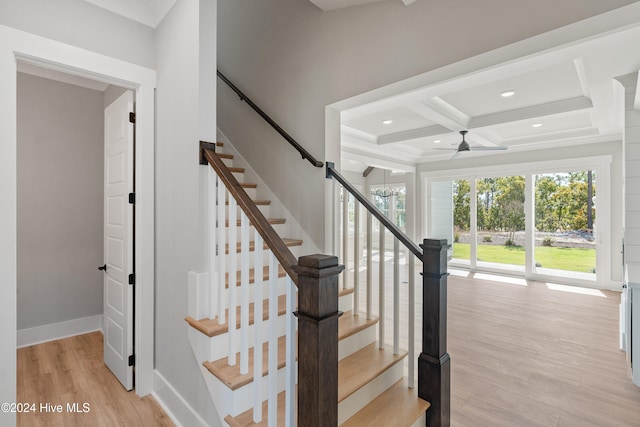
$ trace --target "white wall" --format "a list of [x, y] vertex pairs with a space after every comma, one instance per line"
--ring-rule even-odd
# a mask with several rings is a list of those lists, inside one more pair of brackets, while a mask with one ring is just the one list
[[[155, 369], [209, 425], [219, 425], [219, 419], [213, 407], [203, 378], [187, 338], [188, 327], [184, 319], [187, 314], [187, 277], [189, 270], [205, 272], [206, 245], [204, 241], [206, 230], [200, 222], [200, 204], [207, 200], [201, 200], [199, 153], [199, 57], [200, 53], [199, 34], [199, 0], [180, 0], [158, 27], [156, 33], [157, 80], [156, 105], [157, 138], [156, 143], [156, 326]], [[166, 405], [172, 405], [167, 391], [155, 390]], [[215, 111], [210, 118], [215, 125]], [[180, 408], [170, 407], [175, 414]], [[210, 25], [215, 26], [215, 15]]]
[[154, 32], [151, 28], [105, 10], [82, 0], [1, 0], [0, 5], [0, 24], [1, 24], [106, 55], [150, 68], [154, 68]]
[[[580, 0], [522, 2], [495, 0], [489, 3], [455, 0], [443, 2], [419, 1], [406, 8], [401, 2], [381, 2], [365, 6], [322, 12], [310, 2], [295, 0], [220, 0], [219, 5], [218, 57], [220, 69], [287, 131], [318, 159], [339, 162], [339, 159], [325, 159], [325, 106], [341, 100], [460, 60], [633, 2], [629, 0], [595, 0], [587, 2]], [[297, 152], [276, 134], [223, 84], [218, 83], [218, 125], [305, 229], [312, 230], [312, 238], [319, 247], [324, 247], [325, 225], [324, 172], [301, 160]]]
[[96, 268], [104, 263], [103, 256], [103, 93], [101, 92], [20, 73], [18, 79], [17, 125], [18, 189], [18, 309], [17, 326], [19, 330], [102, 314], [103, 274]]

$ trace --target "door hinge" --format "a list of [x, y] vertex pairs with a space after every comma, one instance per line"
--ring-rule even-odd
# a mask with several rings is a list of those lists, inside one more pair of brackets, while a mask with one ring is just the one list
[[135, 283], [135, 274], [129, 274], [129, 276], [128, 281], [129, 285], [134, 285]]
[[128, 366], [135, 366], [135, 355], [130, 355], [128, 358]]
[[136, 113], [132, 112], [130, 112], [129, 115], [129, 122], [132, 123], [136, 124]]
[[131, 204], [135, 204], [135, 193], [129, 193], [129, 203]]

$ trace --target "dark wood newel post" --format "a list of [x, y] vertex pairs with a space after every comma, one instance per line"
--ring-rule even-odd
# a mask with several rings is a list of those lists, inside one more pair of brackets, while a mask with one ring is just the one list
[[430, 402], [431, 406], [427, 412], [427, 426], [432, 427], [444, 427], [450, 425], [450, 357], [447, 351], [447, 253], [448, 245], [446, 240], [424, 239], [423, 244], [423, 320], [422, 351], [418, 359], [418, 396]]
[[298, 426], [309, 427], [337, 427], [338, 423], [338, 318], [341, 314], [338, 310], [338, 276], [345, 266], [338, 264], [338, 257], [326, 255], [301, 256], [295, 269], [298, 275], [298, 337]]

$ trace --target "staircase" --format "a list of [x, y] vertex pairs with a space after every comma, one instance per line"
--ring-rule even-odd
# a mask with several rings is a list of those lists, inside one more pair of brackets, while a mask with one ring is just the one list
[[[189, 274], [189, 316], [185, 319], [189, 326], [189, 339], [216, 408], [226, 424], [233, 427], [250, 426], [297, 425], [305, 427], [295, 416], [295, 389], [297, 348], [306, 344], [297, 340], [297, 322], [292, 314], [296, 309], [295, 273], [281, 262], [277, 263], [272, 252], [255, 229], [263, 225], [247, 224], [240, 201], [236, 201], [222, 186], [224, 180], [211, 175], [209, 182], [220, 203], [209, 203], [210, 210], [217, 218], [219, 228], [210, 231], [211, 240], [217, 243], [218, 251], [211, 254], [211, 274]], [[345, 313], [338, 319], [338, 426], [425, 426], [429, 403], [417, 397], [417, 389], [408, 387], [403, 368], [408, 352], [378, 342], [378, 317], [354, 310], [354, 287], [347, 287], [339, 291], [339, 309]], [[233, 155], [224, 153], [223, 143], [216, 143], [215, 154], [208, 150], [208, 156], [215, 156], [224, 163], [227, 173], [232, 175], [277, 233], [288, 235], [280, 241], [298, 257], [304, 241], [296, 238], [296, 230], [287, 229], [284, 218], [270, 218], [271, 201], [259, 198], [260, 188], [244, 181], [245, 169], [233, 166]], [[224, 232], [220, 218], [224, 218]], [[285, 391], [290, 390], [288, 398]]]

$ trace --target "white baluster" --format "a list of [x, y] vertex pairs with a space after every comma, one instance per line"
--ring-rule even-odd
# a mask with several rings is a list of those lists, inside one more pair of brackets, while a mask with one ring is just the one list
[[[218, 301], [219, 305], [218, 312], [218, 322], [223, 325], [226, 321], [225, 308], [226, 310], [225, 285], [225, 279], [226, 259], [223, 252], [225, 245], [225, 231], [226, 211], [225, 207], [226, 189], [222, 181], [218, 177], [217, 198], [217, 222], [218, 226], [217, 233], [217, 254], [218, 284]], [[235, 231], [235, 224], [230, 223], [228, 229], [230, 233]], [[229, 277], [229, 289], [236, 284], [232, 281], [231, 274]]]
[[278, 306], [278, 261], [272, 252], [269, 258], [269, 345], [268, 349], [269, 355], [268, 369], [270, 374], [268, 378], [268, 386], [269, 390], [268, 397], [268, 425], [273, 426], [277, 425], [277, 405], [278, 383], [277, 379], [278, 353], [278, 324], [277, 320]]
[[366, 316], [367, 320], [371, 319], [372, 307], [372, 227], [373, 219], [372, 215], [369, 211], [367, 214], [367, 220], [366, 243], [367, 247], [366, 249], [367, 253], [366, 272]]
[[218, 299], [219, 294], [217, 290], [218, 285], [216, 283], [217, 279], [216, 250], [216, 235], [218, 232], [218, 218], [216, 206], [217, 191], [215, 191], [218, 179], [216, 174], [213, 169], [209, 167], [207, 176], [208, 194], [208, 213], [209, 223], [208, 232], [209, 254], [208, 258], [209, 280], [209, 298], [208, 317], [213, 320], [218, 314]]
[[[229, 251], [228, 256], [230, 260], [229, 265], [229, 281], [230, 285], [228, 289], [229, 295], [229, 322], [228, 336], [229, 348], [228, 357], [230, 366], [235, 366], [237, 362], [236, 348], [237, 338], [237, 288], [236, 284], [237, 264], [237, 227], [233, 227], [233, 230], [229, 232], [229, 244], [228, 242]], [[229, 194], [229, 203], [228, 207], [230, 224], [237, 224], [237, 203], [231, 194]]]
[[385, 236], [386, 230], [380, 221], [379, 242], [379, 347], [380, 349], [384, 348], [385, 342], [385, 265]]
[[343, 214], [342, 228], [343, 232], [343, 257], [344, 271], [342, 275], [343, 281], [343, 289], [348, 289], [348, 278], [349, 264], [348, 260], [349, 256], [349, 246], [348, 242], [349, 238], [349, 207], [348, 203], [349, 195], [348, 191], [343, 187], [342, 215]]
[[399, 304], [400, 300], [399, 293], [399, 240], [394, 237], [394, 254], [393, 291], [393, 319], [394, 323], [393, 328], [393, 349], [395, 355], [399, 354], [399, 345], [400, 313]]
[[240, 255], [241, 259], [241, 317], [240, 340], [240, 373], [244, 375], [248, 373], [249, 369], [249, 315], [250, 299], [249, 276], [250, 257], [249, 236], [249, 221], [245, 213], [241, 210], [240, 214], [241, 222], [241, 251]]
[[296, 351], [297, 345], [296, 341], [297, 337], [296, 331], [297, 321], [293, 313], [296, 309], [296, 287], [293, 283], [290, 277], [287, 276], [286, 311], [286, 392], [285, 427], [291, 427], [295, 426], [296, 416], [295, 418], [296, 377]]
[[359, 209], [360, 203], [357, 201], [355, 201], [354, 206], [354, 275], [353, 284], [354, 292], [353, 296], [354, 300], [354, 306], [353, 310], [355, 315], [358, 316], [359, 314], [359, 278], [360, 252], [360, 232]]
[[415, 260], [411, 251], [407, 250], [407, 258], [409, 265], [409, 292], [408, 300], [409, 306], [408, 311], [409, 323], [408, 328], [409, 326], [408, 336], [409, 344], [408, 355], [409, 359], [408, 364], [408, 387], [413, 389], [414, 385], [415, 359], [414, 361], [415, 347], [415, 268]]
[[[253, 368], [254, 378], [254, 399], [253, 420], [256, 424], [262, 421], [262, 402], [261, 393], [263, 377], [262, 376], [263, 352], [263, 344], [262, 346], [263, 336], [262, 332], [263, 326], [263, 282], [262, 278], [263, 272], [263, 239], [257, 231], [255, 237], [254, 278], [254, 355], [254, 364]], [[275, 375], [275, 372], [269, 372], [270, 375]]]

